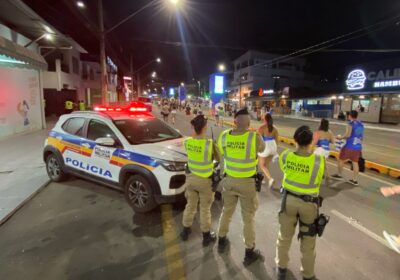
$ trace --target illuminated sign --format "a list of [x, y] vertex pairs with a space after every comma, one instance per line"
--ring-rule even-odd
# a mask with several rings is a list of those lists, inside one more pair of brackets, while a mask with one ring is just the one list
[[215, 77], [215, 81], [214, 92], [216, 94], [223, 94], [224, 92], [224, 76], [220, 76], [216, 75]]
[[272, 89], [268, 89], [270, 90], [264, 90], [263, 93], [266, 94], [273, 94], [274, 92], [274, 90]]
[[355, 90], [362, 89], [364, 88], [366, 79], [367, 79], [364, 71], [359, 69], [358, 69], [351, 71], [348, 75], [348, 77], [346, 81], [347, 89], [350, 90]]
[[174, 89], [172, 88], [169, 89], [169, 94], [170, 96], [174, 96], [175, 92], [174, 94]]
[[116, 73], [118, 69], [118, 68], [115, 64], [110, 57], [107, 57], [107, 63]]
[[391, 80], [387, 81], [380, 81], [374, 82], [373, 86], [374, 88], [378, 88], [395, 87], [399, 87], [400, 85], [400, 80]]

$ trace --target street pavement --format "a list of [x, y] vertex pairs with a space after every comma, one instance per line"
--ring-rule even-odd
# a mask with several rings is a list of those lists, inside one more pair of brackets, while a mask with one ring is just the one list
[[[265, 262], [257, 262], [246, 268], [242, 264], [244, 249], [241, 218], [239, 206], [233, 217], [228, 236], [231, 241], [230, 251], [220, 255], [215, 247], [203, 248], [201, 244], [201, 234], [197, 218], [188, 242], [180, 242], [177, 238], [181, 229], [182, 205], [164, 206], [148, 214], [135, 214], [124, 200], [122, 193], [80, 179], [72, 178], [64, 183], [51, 183], [28, 203], [0, 228], [0, 279], [275, 279], [274, 262], [278, 224], [277, 216], [280, 204], [280, 196], [277, 189], [271, 190], [263, 188], [259, 195], [260, 205], [256, 215], [257, 246], [265, 256]], [[360, 176], [360, 186], [356, 187], [344, 182], [334, 182], [328, 187], [322, 185], [322, 195], [325, 199], [321, 212], [328, 214], [331, 219], [322, 238], [317, 238], [317, 251], [316, 274], [320, 279], [400, 279], [400, 255], [390, 249], [382, 237], [383, 229], [396, 234], [400, 234], [400, 197], [384, 198], [379, 192], [379, 187], [397, 184], [399, 182], [368, 172]], [[299, 242], [294, 237], [290, 254], [290, 279], [301, 279], [300, 268]], [[190, 135], [189, 118], [178, 112], [176, 128], [186, 135]], [[212, 207], [213, 219], [213, 228], [217, 230], [218, 220], [223, 205], [217, 200]], [[278, 187], [283, 176], [276, 163], [271, 168]], [[327, 165], [331, 174], [335, 172], [335, 162], [331, 159]], [[213, 126], [215, 138], [223, 129]], [[344, 174], [349, 177], [351, 173], [347, 169]], [[279, 146], [280, 151], [287, 147]]]

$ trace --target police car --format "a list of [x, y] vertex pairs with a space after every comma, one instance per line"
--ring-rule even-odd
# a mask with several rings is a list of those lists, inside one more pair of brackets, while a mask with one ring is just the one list
[[96, 107], [94, 112], [74, 112], [68, 115], [61, 116], [55, 127], [51, 130], [45, 144], [43, 155], [48, 175], [52, 181], [58, 182], [66, 179], [69, 173], [81, 177], [112, 187], [122, 189], [130, 206], [137, 212], [148, 212], [159, 204], [177, 201], [183, 195], [186, 177], [184, 172], [187, 158], [183, 148], [183, 136], [176, 130], [147, 112], [146, 106], [142, 103], [131, 103], [130, 108], [106, 107]]

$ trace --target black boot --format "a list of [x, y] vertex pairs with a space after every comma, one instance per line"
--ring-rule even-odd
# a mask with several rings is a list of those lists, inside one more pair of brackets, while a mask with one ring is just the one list
[[251, 249], [246, 249], [245, 252], [245, 257], [243, 263], [246, 266], [250, 265], [250, 264], [259, 259], [263, 260], [263, 257], [260, 251], [259, 250], [255, 250], [254, 247]]
[[189, 236], [191, 232], [191, 228], [189, 227], [184, 227], [181, 233], [180, 234], [181, 240], [183, 241], [187, 241]]
[[284, 280], [286, 279], [287, 269], [285, 268], [279, 268], [278, 266], [277, 271], [277, 279], [280, 280]]
[[203, 247], [206, 247], [207, 246], [211, 243], [216, 241], [216, 236], [214, 232], [210, 232], [211, 231], [207, 232], [203, 232], [203, 239], [202, 243]]
[[225, 251], [225, 249], [229, 243], [229, 239], [228, 241], [227, 237], [219, 237], [218, 240], [218, 251], [221, 253]]

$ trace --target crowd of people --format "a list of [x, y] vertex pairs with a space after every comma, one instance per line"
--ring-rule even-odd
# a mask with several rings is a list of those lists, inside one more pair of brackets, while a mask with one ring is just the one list
[[203, 107], [201, 103], [197, 102], [192, 103], [186, 101], [182, 102], [178, 102], [180, 101], [174, 99], [170, 100], [166, 99], [161, 99], [157, 101], [157, 105], [160, 111], [164, 121], [168, 123], [170, 120], [173, 125], [174, 125], [176, 121], [176, 115], [179, 110], [180, 112], [184, 111], [186, 115], [190, 116], [191, 115], [202, 115], [203, 113]]

